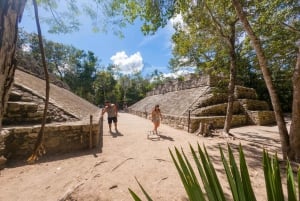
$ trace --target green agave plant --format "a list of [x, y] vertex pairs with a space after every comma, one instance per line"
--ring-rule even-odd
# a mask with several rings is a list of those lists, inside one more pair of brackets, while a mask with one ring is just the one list
[[[192, 201], [226, 201], [225, 195], [212, 163], [205, 147], [203, 149], [198, 145], [198, 155], [192, 146], [190, 145], [191, 152], [203, 185], [201, 186], [196, 176], [196, 174], [183, 150], [179, 151], [175, 146], [175, 154], [169, 149], [170, 154], [182, 181], [188, 197]], [[228, 144], [228, 159], [225, 158], [224, 153], [221, 147], [219, 147], [222, 161], [225, 170], [232, 195], [232, 200], [237, 201], [257, 201], [252, 187], [246, 162], [241, 144], [239, 147], [239, 168], [234, 157], [232, 150]], [[279, 162], [277, 156], [271, 157], [264, 149], [263, 154], [263, 166], [267, 196], [269, 201], [284, 201], [284, 196], [280, 172]], [[287, 164], [287, 185], [288, 201], [300, 201], [299, 196], [297, 199], [297, 191], [295, 187], [296, 185], [293, 172], [289, 162]], [[151, 197], [137, 179], [137, 182], [148, 201], [152, 201]], [[141, 201], [140, 197], [129, 188], [129, 191], [135, 201]], [[300, 177], [300, 171], [298, 170], [297, 180], [299, 185]], [[298, 185], [298, 192], [300, 192], [300, 188]]]

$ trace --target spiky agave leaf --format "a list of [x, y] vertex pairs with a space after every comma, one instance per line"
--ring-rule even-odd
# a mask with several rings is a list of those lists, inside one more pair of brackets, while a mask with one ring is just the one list
[[268, 153], [264, 150], [263, 155], [263, 159], [264, 173], [266, 188], [268, 199], [269, 200], [280, 201], [284, 201], [284, 197], [281, 180], [280, 171], [277, 155], [273, 158], [270, 157]]
[[239, 147], [240, 163], [240, 170], [243, 184], [245, 193], [245, 197], [246, 197], [248, 201], [256, 201], [256, 199], [252, 186], [251, 182], [247, 165], [245, 157], [243, 151], [242, 145], [240, 143]]
[[[188, 159], [184, 156], [181, 155], [181, 154], [176, 147], [175, 150], [175, 151], [177, 159], [176, 161], [175, 157], [170, 149], [169, 150], [170, 153], [177, 170], [180, 176], [181, 180], [183, 184], [187, 194], [190, 200], [197, 200], [202, 201], [200, 200], [205, 200], [203, 192], [201, 189], [201, 188], [192, 168], [188, 161]], [[186, 161], [184, 161], [184, 157], [185, 157]], [[177, 161], [178, 159], [178, 163]]]
[[198, 143], [198, 149], [200, 156], [205, 172], [207, 176], [206, 176], [208, 180], [211, 187], [211, 189], [216, 195], [217, 196], [217, 200], [226, 200], [225, 197], [225, 195], [222, 189], [222, 187], [218, 178], [214, 167], [210, 159], [210, 157], [207, 151], [205, 146], [203, 147], [204, 151], [203, 152], [199, 145]]
[[[139, 186], [146, 197], [148, 201], [152, 201], [152, 199], [149, 195], [145, 190], [138, 180], [136, 179], [138, 178], [135, 178]], [[130, 188], [128, 189], [130, 193], [135, 201], [141, 201], [141, 200]]]
[[[198, 171], [199, 174], [205, 189], [208, 200], [213, 201], [218, 200], [218, 193], [219, 195], [221, 190], [222, 192], [222, 189], [212, 189], [210, 184], [202, 164], [201, 164], [193, 147], [190, 144], [190, 149], [192, 153], [193, 157], [197, 167]], [[199, 149], [201, 149], [200, 146]], [[218, 191], [217, 193], [215, 192]]]
[[287, 187], [288, 197], [288, 201], [297, 201], [296, 192], [295, 188], [294, 175], [289, 161], [288, 160], [287, 169]]

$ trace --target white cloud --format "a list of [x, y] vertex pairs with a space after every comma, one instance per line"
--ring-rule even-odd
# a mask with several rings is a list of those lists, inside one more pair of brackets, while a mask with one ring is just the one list
[[178, 25], [183, 26], [183, 19], [181, 14], [177, 14], [176, 16], [170, 19], [170, 22], [172, 26], [174, 26]]
[[178, 78], [176, 77], [187, 75], [195, 72], [195, 67], [186, 67], [184, 68], [179, 70], [173, 73], [165, 73], [164, 76], [165, 77]]
[[114, 65], [115, 65], [120, 69], [121, 73], [126, 74], [130, 74], [134, 73], [139, 72], [143, 69], [143, 59], [140, 53], [141, 52], [136, 52], [136, 53], [129, 56], [124, 52], [126, 51], [120, 51], [122, 52], [118, 52], [110, 58]]
[[22, 44], [22, 46], [21, 47], [24, 52], [30, 52], [32, 49], [29, 44]]

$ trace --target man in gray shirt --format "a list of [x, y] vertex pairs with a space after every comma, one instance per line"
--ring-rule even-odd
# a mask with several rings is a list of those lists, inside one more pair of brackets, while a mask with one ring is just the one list
[[117, 122], [118, 110], [116, 105], [111, 103], [108, 101], [105, 102], [105, 107], [102, 111], [101, 117], [102, 116], [103, 116], [106, 111], [107, 113], [107, 118], [110, 132], [112, 132], [111, 129], [111, 125], [113, 121], [114, 123], [115, 131], [118, 132], [117, 127]]

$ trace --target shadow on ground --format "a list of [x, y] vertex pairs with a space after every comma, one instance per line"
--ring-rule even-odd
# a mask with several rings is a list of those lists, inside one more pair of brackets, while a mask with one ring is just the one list
[[86, 156], [87, 155], [91, 155], [95, 158], [97, 158], [99, 154], [103, 153], [102, 152], [102, 148], [98, 147], [100, 148], [93, 148], [88, 150], [76, 151], [75, 151], [71, 153], [58, 153], [54, 155], [45, 155], [41, 157], [40, 158], [39, 160], [32, 164], [30, 164], [25, 160], [27, 159], [21, 160], [20, 159], [8, 160], [8, 161], [6, 165], [6, 168], [13, 168], [28, 165], [34, 165], [38, 164], [51, 162], [56, 161], [63, 160], [71, 158]]

